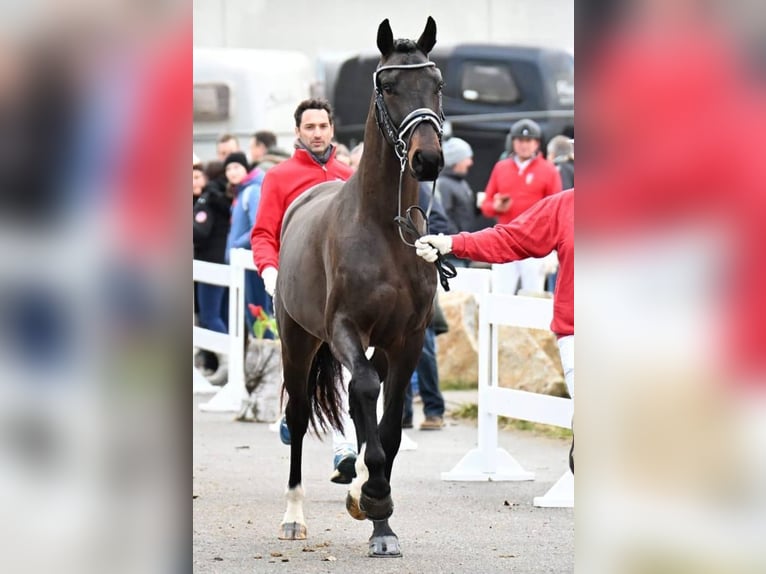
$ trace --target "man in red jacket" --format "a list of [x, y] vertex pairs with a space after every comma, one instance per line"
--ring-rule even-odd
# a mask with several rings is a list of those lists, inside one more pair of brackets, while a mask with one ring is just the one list
[[[255, 223], [250, 236], [254, 262], [264, 282], [265, 289], [270, 296], [274, 296], [278, 271], [281, 228], [284, 215], [289, 206], [300, 194], [319, 183], [335, 180], [347, 180], [353, 172], [350, 168], [335, 159], [335, 147], [331, 144], [334, 134], [333, 113], [329, 102], [319, 99], [307, 99], [299, 104], [294, 114], [296, 139], [294, 155], [289, 159], [273, 167], [266, 172], [261, 189], [261, 196]], [[344, 405], [343, 425], [347, 435], [337, 432], [333, 433], [334, 464], [333, 483], [349, 484], [355, 475], [356, 441], [354, 425], [348, 414], [348, 406]], [[280, 437], [286, 445], [292, 440], [284, 416], [280, 426]]]
[[314, 185], [333, 180], [347, 180], [353, 172], [350, 168], [335, 159], [335, 148], [331, 143], [334, 133], [332, 108], [327, 101], [318, 98], [301, 101], [295, 112], [295, 153], [291, 158], [273, 167], [267, 172], [262, 185], [260, 201], [255, 223], [251, 233], [251, 245], [255, 264], [264, 282], [267, 292], [273, 296], [277, 279], [281, 228], [284, 215], [290, 204], [302, 193]]
[[[426, 235], [415, 241], [417, 254], [428, 262], [436, 261], [437, 253], [445, 255], [451, 253], [458, 257], [493, 263], [505, 263], [529, 257], [542, 257], [556, 250], [558, 254], [560, 269], [555, 288], [553, 317], [551, 329], [557, 337], [565, 379], [570, 395], [574, 400], [574, 189], [558, 193], [539, 201], [511, 222], [472, 233], [464, 232], [454, 235]], [[573, 459], [570, 463], [573, 468]]]
[[[485, 197], [481, 205], [482, 213], [487, 217], [496, 218], [500, 224], [509, 223], [541, 199], [561, 191], [561, 179], [554, 165], [539, 154], [542, 133], [538, 123], [528, 119], [523, 119], [513, 124], [510, 132], [512, 152], [508, 158], [500, 161], [493, 167], [485, 192]], [[515, 261], [500, 268], [500, 280], [503, 289], [515, 293], [517, 284], [521, 279], [521, 288], [533, 291], [543, 291], [544, 283], [544, 263], [538, 259], [529, 259], [521, 261]]]

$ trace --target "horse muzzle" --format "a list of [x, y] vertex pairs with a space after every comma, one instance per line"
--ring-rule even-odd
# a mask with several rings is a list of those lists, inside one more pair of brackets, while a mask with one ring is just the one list
[[412, 175], [419, 181], [432, 181], [436, 179], [443, 166], [443, 157], [441, 152], [438, 148], [430, 149], [423, 149], [415, 147], [412, 152], [409, 160], [409, 164]]

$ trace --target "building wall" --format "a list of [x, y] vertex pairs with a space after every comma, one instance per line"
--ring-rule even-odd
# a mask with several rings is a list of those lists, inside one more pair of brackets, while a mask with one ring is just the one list
[[288, 49], [301, 51], [313, 59], [331, 54], [342, 54], [374, 50], [377, 27], [384, 18], [389, 18], [395, 37], [418, 38], [429, 14], [437, 21], [437, 41], [445, 45], [467, 42], [517, 43], [549, 46], [574, 51], [574, 0], [392, 0], [371, 2], [364, 0], [194, 0], [194, 47], [223, 47]]

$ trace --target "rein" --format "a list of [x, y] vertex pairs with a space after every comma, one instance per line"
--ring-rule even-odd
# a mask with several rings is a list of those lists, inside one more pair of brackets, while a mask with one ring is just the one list
[[[413, 205], [408, 208], [405, 213], [406, 217], [399, 215], [395, 216], [395, 221], [398, 225], [400, 237], [406, 245], [414, 247], [414, 243], [409, 242], [403, 237], [403, 232], [407, 232], [417, 239], [422, 235], [415, 224], [411, 214], [412, 210], [418, 211], [424, 219], [426, 227], [426, 233], [428, 233], [428, 220], [426, 215], [419, 206]], [[437, 251], [437, 258], [435, 262], [439, 278], [440, 283], [445, 291], [450, 291], [448, 280], [456, 277], [457, 273], [453, 264], [445, 259], [441, 253]]]
[[[428, 208], [426, 213], [418, 206], [410, 206], [402, 217], [402, 186], [403, 176], [407, 162], [407, 153], [412, 133], [422, 122], [430, 122], [436, 130], [441, 143], [443, 133], [442, 126], [444, 119], [441, 102], [441, 93], [439, 97], [439, 114], [428, 108], [418, 108], [407, 114], [399, 126], [395, 125], [386, 107], [380, 87], [378, 75], [384, 70], [405, 69], [420, 69], [435, 66], [435, 62], [381, 66], [373, 73], [373, 84], [375, 95], [375, 119], [378, 127], [384, 138], [393, 147], [400, 164], [400, 170], [398, 188], [398, 203], [397, 214], [394, 220], [397, 225], [400, 237], [404, 244], [414, 248], [414, 243], [408, 242], [404, 236], [404, 232], [412, 234], [416, 239], [422, 235], [413, 221], [411, 213], [413, 209], [420, 212], [425, 222], [427, 235], [429, 226], [428, 222], [434, 198], [436, 182], [434, 181]], [[449, 291], [448, 279], [456, 277], [456, 268], [439, 253], [435, 262], [440, 282], [445, 291]]]

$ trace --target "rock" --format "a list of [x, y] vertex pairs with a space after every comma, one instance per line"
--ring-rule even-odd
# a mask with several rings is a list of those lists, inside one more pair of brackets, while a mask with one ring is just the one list
[[[499, 356], [499, 386], [558, 396], [568, 396], [561, 366], [556, 338], [551, 331], [503, 326], [499, 330], [498, 352]], [[438, 295], [450, 330], [437, 338], [437, 358], [440, 382], [445, 385], [478, 384], [478, 302], [472, 294], [458, 292], [449, 292]]]
[[555, 335], [546, 330], [501, 326], [499, 330], [498, 352], [499, 358], [499, 370], [498, 383], [500, 387], [519, 389], [536, 393], [568, 397], [561, 365]]
[[245, 386], [250, 395], [245, 401], [237, 420], [254, 420], [258, 422], [274, 422], [280, 415], [280, 400], [282, 381], [282, 369], [281, 346], [279, 341], [264, 339], [250, 339], [245, 357]]
[[439, 293], [439, 300], [450, 330], [437, 338], [437, 359], [440, 381], [444, 384], [476, 384], [478, 377], [478, 305], [473, 295], [459, 292]]

